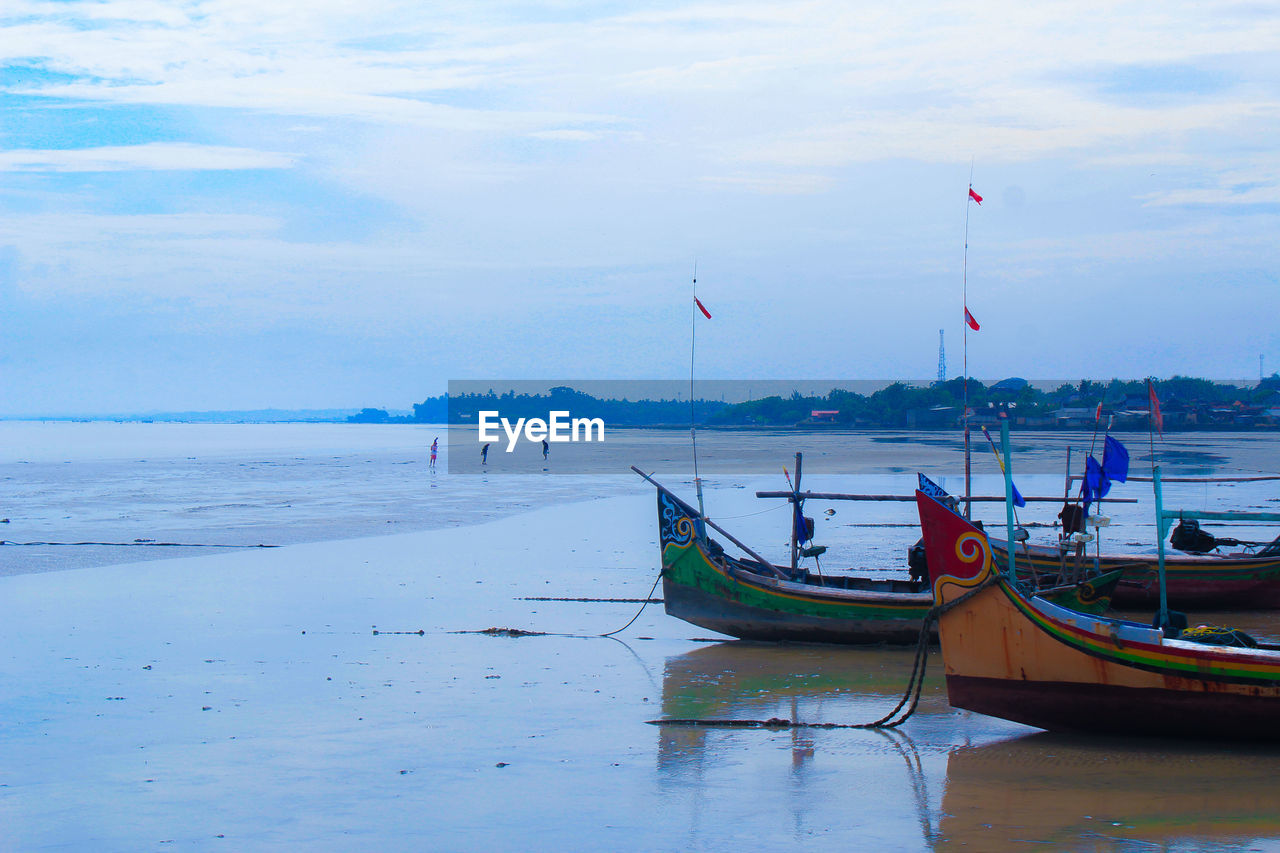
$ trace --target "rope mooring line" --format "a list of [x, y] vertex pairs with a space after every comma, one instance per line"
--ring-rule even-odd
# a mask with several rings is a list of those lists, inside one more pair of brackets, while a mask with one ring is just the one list
[[632, 618], [622, 627], [611, 632], [598, 635], [603, 638], [608, 638], [620, 633], [636, 621], [652, 599], [653, 594], [663, 575], [663, 570], [660, 569], [649, 592], [645, 597], [640, 607]]

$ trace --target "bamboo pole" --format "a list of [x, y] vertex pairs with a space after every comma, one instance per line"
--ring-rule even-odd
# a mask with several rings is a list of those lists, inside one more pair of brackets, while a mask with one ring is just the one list
[[[1236, 482], [1255, 482], [1280, 480], [1280, 475], [1264, 475], [1260, 476], [1238, 477], [1161, 477], [1160, 482], [1165, 483], [1213, 483]], [[1128, 476], [1126, 482], [1141, 482], [1150, 483], [1155, 481], [1152, 477]], [[1082, 481], [1083, 475], [1069, 475], [1068, 482]]]
[[[797, 495], [801, 499], [873, 502], [877, 501], [890, 502], [913, 502], [917, 499], [912, 495], [852, 494], [809, 492], [802, 492]], [[792, 499], [798, 494], [791, 491], [756, 491], [756, 498], [781, 498]], [[972, 496], [968, 499], [974, 502], [1004, 502], [1005, 496]], [[1054, 496], [1028, 497], [1023, 498], [1028, 502], [1059, 502], [1063, 499]], [[1136, 498], [1109, 499], [1114, 503], [1138, 503]]]
[[1001, 424], [1001, 449], [1003, 456], [1003, 463], [1001, 467], [1004, 480], [1005, 491], [1006, 525], [1008, 546], [1007, 553], [1008, 559], [1007, 578], [1010, 583], [1014, 583], [1016, 579], [1015, 570], [1015, 554], [1017, 545], [1015, 537], [1015, 521], [1013, 495], [1012, 462], [1009, 435], [1009, 426], [1006, 418]]
[[1152, 479], [1156, 512], [1156, 521], [1158, 568], [1159, 605], [1155, 625], [1164, 632], [1170, 625], [1169, 609], [1167, 599], [1165, 554], [1164, 539], [1166, 528], [1166, 521], [1163, 509], [1162, 483], [1160, 466], [1154, 464]]
[[800, 488], [802, 472], [802, 452], [795, 452], [795, 477], [792, 498], [793, 509], [792, 516], [792, 531], [790, 555], [792, 576], [796, 574], [798, 567], [799, 538], [801, 534], [799, 525], [803, 523], [802, 508], [802, 500], [800, 496]]

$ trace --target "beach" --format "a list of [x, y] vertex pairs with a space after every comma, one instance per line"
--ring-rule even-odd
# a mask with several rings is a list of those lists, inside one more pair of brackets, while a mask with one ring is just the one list
[[[1266, 748], [1054, 736], [948, 707], [935, 651], [918, 712], [900, 729], [704, 729], [650, 724], [659, 719], [706, 717], [857, 723], [877, 719], [898, 701], [910, 671], [912, 650], [730, 643], [639, 603], [652, 591], [658, 566], [655, 499], [642, 480], [618, 475], [581, 500], [566, 495], [571, 478], [543, 477], [536, 483], [439, 475], [439, 489], [461, 489], [416, 532], [371, 535], [378, 511], [356, 507], [379, 488], [332, 497], [336, 538], [59, 570], [31, 569], [0, 576], [0, 850], [332, 849], [541, 850], [997, 849], [1046, 844], [1076, 850], [1280, 848], [1280, 819], [1275, 812], [1280, 752]], [[903, 574], [902, 542], [912, 540], [909, 510], [840, 508], [818, 531], [848, 563]], [[752, 496], [777, 476], [718, 482], [705, 496], [713, 517], [777, 559], [784, 553], [786, 515]], [[432, 500], [418, 431], [411, 444], [395, 433], [365, 433], [418, 478], [417, 500]], [[183, 536], [275, 529], [206, 520], [199, 512]], [[511, 507], [467, 515], [482, 486], [506, 495]], [[851, 481], [871, 488], [910, 487], [900, 474], [881, 471]], [[299, 448], [296, 428], [275, 451], [306, 459], [332, 448]], [[227, 450], [227, 466], [262, 456], [268, 449]], [[1054, 487], [1048, 474], [1029, 474], [1028, 493]], [[1270, 616], [1236, 619], [1265, 635]], [[1258, 488], [1234, 493], [1260, 505], [1270, 499]], [[317, 508], [321, 495], [299, 493], [297, 501]], [[253, 521], [259, 508], [225, 510]], [[535, 634], [480, 633], [493, 627]]]

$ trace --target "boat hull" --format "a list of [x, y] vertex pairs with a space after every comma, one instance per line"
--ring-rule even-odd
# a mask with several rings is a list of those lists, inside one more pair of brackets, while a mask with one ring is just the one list
[[[933, 604], [930, 597], [926, 603], [891, 607], [870, 603], [832, 603], [789, 594], [775, 594], [764, 588], [740, 582], [728, 577], [709, 579], [718, 589], [710, 591], [663, 574], [664, 607], [668, 614], [700, 627], [745, 640], [833, 643], [857, 645], [876, 644], [910, 644], [918, 641], [925, 616]], [[843, 615], [829, 616], [817, 613], [834, 607], [844, 611]]]
[[[863, 579], [831, 578], [813, 583], [776, 577], [782, 570], [729, 557], [699, 532], [694, 510], [661, 488], [657, 494], [665, 612], [697, 626], [741, 639], [846, 644], [850, 645], [916, 643], [933, 602], [932, 593], [906, 581], [871, 581]], [[849, 588], [860, 584], [869, 588]]]
[[[1280, 609], [1280, 557], [1188, 557], [1166, 557], [1166, 581], [1169, 606], [1181, 609], [1223, 610], [1240, 609]], [[1145, 555], [1106, 555], [1097, 559], [1096, 566], [1102, 573], [1121, 569], [1124, 573], [1111, 598], [1115, 608], [1154, 609], [1159, 605], [1158, 569], [1155, 556]], [[1062, 568], [1057, 549], [1040, 546], [1019, 547], [1016, 556], [1020, 573], [1028, 566], [1040, 574], [1057, 574]], [[993, 557], [998, 565], [1003, 565], [1007, 552], [1004, 541], [991, 541]], [[1086, 556], [1083, 561], [1085, 567], [1092, 568], [1095, 564], [1094, 558]], [[1069, 567], [1075, 557], [1068, 555], [1067, 559]]]
[[917, 496], [934, 595], [942, 604], [940, 635], [950, 703], [954, 706], [1049, 730], [1225, 739], [1280, 741], [1280, 650], [1223, 647], [1166, 637], [1162, 631], [1139, 623], [1084, 614], [1021, 593], [998, 573], [986, 535], [935, 500], [918, 491]]
[[964, 676], [948, 672], [946, 680], [949, 701], [953, 706], [1051, 731], [1121, 735], [1138, 734], [1166, 737], [1260, 741], [1280, 741], [1280, 696], [1269, 690], [1254, 694], [1205, 690], [1181, 690], [1157, 687], [1142, 688], [1115, 685]]

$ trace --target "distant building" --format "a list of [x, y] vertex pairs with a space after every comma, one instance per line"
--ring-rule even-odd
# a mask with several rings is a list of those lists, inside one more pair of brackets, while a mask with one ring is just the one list
[[1058, 428], [1092, 428], [1095, 422], [1096, 409], [1089, 407], [1068, 407], [1064, 406], [1050, 414]]

